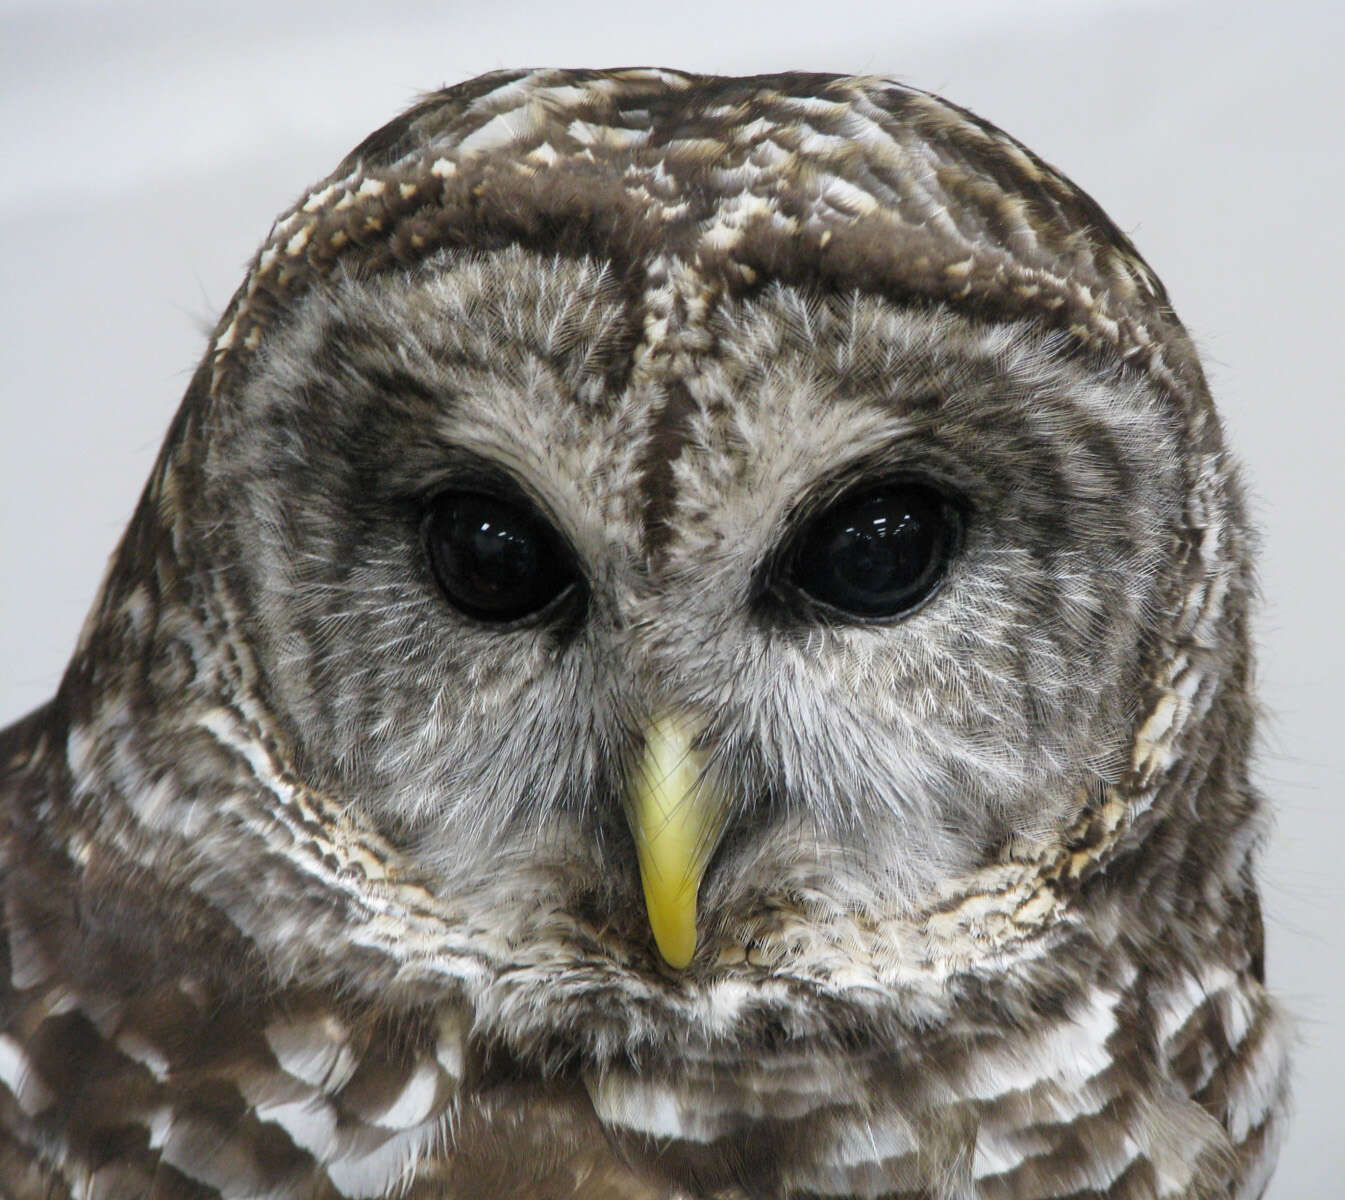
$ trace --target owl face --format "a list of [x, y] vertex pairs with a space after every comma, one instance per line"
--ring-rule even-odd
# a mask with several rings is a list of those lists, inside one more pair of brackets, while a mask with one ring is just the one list
[[[1244, 720], [1215, 689], [1239, 670], [1245, 577], [1239, 503], [1195, 356], [1151, 272], [1090, 200], [1004, 135], [932, 97], [881, 81], [811, 76], [722, 81], [643, 70], [499, 76], [433, 96], [373, 135], [276, 225], [222, 321], [175, 424], [66, 686], [79, 728], [71, 770], [133, 800], [133, 834], [110, 807], [104, 842], [129, 838], [156, 877], [228, 914], [267, 979], [340, 987], [380, 1006], [462, 1000], [481, 1038], [524, 1055], [580, 1053], [601, 1072], [620, 1060], [773, 1038], [757, 1018], [844, 1039], [947, 1019], [951, 979], [1032, 1012], [1061, 976], [1107, 960], [1072, 899], [1157, 799], [1173, 762], [1208, 759], [1185, 741], [1214, 719]], [[147, 667], [128, 691], [124, 663]]]
[[[773, 943], [783, 911], [814, 931], [842, 915], [879, 921], [928, 904], [943, 884], [1057, 832], [1126, 767], [1146, 634], [1182, 497], [1178, 424], [1143, 377], [1063, 351], [1060, 339], [1028, 323], [983, 322], [938, 305], [914, 308], [867, 294], [771, 283], [690, 320], [693, 348], [640, 354], [642, 311], [611, 262], [507, 247], [487, 253], [442, 252], [404, 272], [337, 278], [311, 292], [269, 340], [236, 403], [216, 408], [195, 531], [213, 589], [225, 588], [267, 712], [277, 716], [297, 773], [352, 814], [373, 822], [430, 890], [487, 922], [517, 961], [580, 956], [602, 968], [666, 978], [641, 886], [640, 823], [631, 812], [649, 731], [670, 712], [687, 724], [701, 791], [715, 818], [696, 830], [694, 978], [714, 978], [726, 946]], [[795, 950], [779, 940], [775, 966], [788, 974]]]

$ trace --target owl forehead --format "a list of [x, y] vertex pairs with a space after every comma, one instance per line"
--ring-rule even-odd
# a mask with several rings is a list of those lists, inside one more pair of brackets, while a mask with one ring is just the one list
[[433, 95], [371, 136], [277, 224], [223, 321], [212, 349], [211, 391], [218, 396], [233, 386], [265, 336], [304, 291], [344, 270], [366, 271], [413, 265], [445, 247], [495, 249], [511, 242], [544, 252], [604, 257], [648, 303], [640, 319], [654, 333], [718, 294], [745, 295], [773, 280], [830, 291], [860, 290], [904, 300], [938, 301], [981, 315], [1033, 318], [1066, 332], [1074, 346], [1109, 352], [1148, 370], [1192, 404], [1204, 402], [1198, 365], [1153, 273], [1092, 200], [1000, 131], [935, 97], [883, 80], [798, 74], [729, 79], [654, 70], [542, 71], [486, 76]]
[[[967, 375], [969, 335], [955, 317], [915, 317], [884, 300], [859, 294], [827, 298], [784, 285], [680, 314], [676, 332], [639, 326], [644, 297], [628, 292], [611, 262], [545, 256], [509, 246], [492, 254], [443, 254], [409, 274], [350, 280], [312, 296], [269, 348], [266, 370], [244, 392], [239, 430], [250, 455], [265, 454], [285, 438], [255, 438], [256, 417], [351, 457], [350, 470], [383, 472], [397, 493], [421, 493], [486, 466], [515, 479], [558, 516], [590, 520], [595, 529], [623, 528], [629, 545], [643, 545], [660, 516], [682, 500], [701, 510], [732, 505], [739, 513], [773, 509], [814, 484], [936, 422], [937, 396]], [[255, 477], [275, 479], [274, 464], [257, 463]], [[983, 349], [987, 371], [994, 376], [993, 350]]]
[[[676, 513], [693, 518], [684, 535], [703, 523], [719, 535], [728, 523], [738, 535], [773, 525], [801, 494], [848, 471], [866, 457], [880, 457], [932, 425], [940, 391], [952, 385], [952, 372], [925, 343], [926, 326], [879, 298], [857, 295], [827, 300], [789, 286], [772, 287], [747, 300], [704, 306], [692, 316], [684, 313], [676, 333], [661, 327], [609, 352], [564, 331], [571, 322], [614, 330], [638, 320], [639, 299], [599, 316], [587, 302], [585, 282], [612, 272], [592, 264], [564, 264], [507, 253], [494, 265], [510, 289], [520, 272], [537, 280], [536, 347], [559, 333], [564, 361], [561, 383], [543, 382], [535, 370], [505, 370], [505, 403], [493, 377], [483, 376], [482, 388], [460, 398], [445, 433], [453, 440], [467, 436], [483, 453], [506, 457], [553, 496], [578, 487], [606, 523], [622, 522], [632, 545], [659, 549]], [[481, 338], [503, 357], [521, 352], [484, 329]], [[559, 315], [566, 308], [583, 310], [576, 322]]]
[[[413, 272], [353, 280], [311, 298], [267, 357], [271, 368], [244, 400], [244, 409], [281, 423], [285, 436], [256, 439], [251, 415], [241, 422], [242, 445], [263, 456], [296, 430], [318, 453], [349, 457], [329, 473], [360, 492], [368, 478], [383, 478], [387, 495], [422, 495], [479, 479], [480, 466], [523, 486], [592, 560], [627, 559], [738, 568], [770, 550], [792, 512], [850, 487], [910, 473], [983, 495], [1035, 473], [1063, 496], [1117, 487], [1116, 473], [1154, 477], [1154, 455], [1172, 459], [1171, 421], [1160, 420], [1154, 390], [1090, 373], [1057, 356], [1032, 327], [990, 324], [855, 292], [838, 296], [776, 283], [745, 297], [681, 307], [673, 328], [640, 326], [646, 298], [629, 290], [610, 261], [539, 255], [514, 246], [491, 253], [442, 254]], [[1081, 448], [1061, 481], [1054, 436], [1064, 430]], [[247, 461], [249, 478], [270, 482], [285, 475], [273, 463]], [[287, 496], [305, 494], [302, 478], [282, 484]]]

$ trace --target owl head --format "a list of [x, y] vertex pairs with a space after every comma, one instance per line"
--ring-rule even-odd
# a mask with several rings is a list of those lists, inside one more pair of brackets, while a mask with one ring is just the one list
[[[432, 95], [367, 139], [277, 222], [219, 325], [179, 412], [62, 692], [77, 731], [70, 754], [86, 777], [138, 780], [134, 821], [102, 832], [178, 888], [173, 927], [193, 931], [194, 905], [225, 912], [257, 979], [338, 986], [390, 1006], [461, 994], [479, 1030], [518, 1053], [633, 1057], [660, 1045], [817, 1032], [839, 1039], [929, 1020], [956, 994], [1032, 1004], [1068, 970], [1099, 969], [1116, 937], [1180, 938], [1178, 893], [1164, 874], [1200, 841], [1204, 861], [1241, 852], [1249, 836], [1245, 796], [1246, 538], [1238, 491], [1196, 357], [1158, 281], [1092, 200], [1002, 132], [937, 98], [887, 81], [800, 74], [734, 80], [636, 69], [495, 74]], [[1122, 930], [1117, 899], [1148, 906], [1144, 926]]]

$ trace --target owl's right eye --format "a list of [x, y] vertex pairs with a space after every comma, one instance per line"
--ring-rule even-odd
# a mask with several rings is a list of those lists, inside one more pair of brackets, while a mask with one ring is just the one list
[[468, 492], [448, 492], [437, 497], [428, 508], [423, 527], [426, 549], [434, 573], [448, 601], [474, 619], [495, 623], [511, 622], [541, 611], [575, 586], [578, 576], [559, 536], [525, 503], [490, 495]]

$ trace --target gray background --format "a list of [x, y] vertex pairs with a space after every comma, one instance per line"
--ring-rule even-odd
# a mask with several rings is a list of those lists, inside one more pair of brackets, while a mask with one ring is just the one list
[[48, 697], [205, 339], [274, 214], [418, 92], [501, 66], [650, 64], [732, 73], [801, 68], [886, 74], [946, 95], [1009, 130], [1093, 193], [1158, 271], [1201, 348], [1235, 448], [1245, 463], [1263, 539], [1260, 692], [1265, 707], [1258, 776], [1277, 814], [1263, 863], [1271, 983], [1298, 1020], [1297, 1115], [1271, 1195], [1279, 1200], [1345, 1196], [1345, 1055], [1341, 776], [1345, 763], [1342, 553], [1341, 282], [1345, 280], [1344, 5], [1328, 3], [959, 2], [674, 3], [669, 10], [585, 3], [403, 3], [378, 11], [366, 0], [210, 4], [0, 0], [0, 614], [0, 724]]

